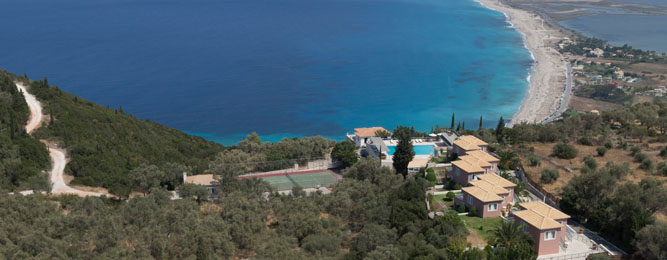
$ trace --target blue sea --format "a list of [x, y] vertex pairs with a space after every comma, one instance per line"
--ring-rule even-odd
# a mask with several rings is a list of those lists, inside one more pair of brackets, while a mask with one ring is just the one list
[[397, 125], [414, 126], [417, 130], [428, 131], [437, 124], [449, 126], [452, 113], [469, 128], [477, 128], [480, 116], [484, 117], [484, 126], [495, 127], [499, 116], [509, 118], [516, 112], [526, 92], [533, 61], [523, 44], [521, 35], [509, 26], [502, 14], [485, 8], [471, 0], [103, 0], [1, 0], [0, 67], [18, 74], [26, 73], [32, 78], [48, 77], [50, 83], [74, 94], [112, 108], [122, 107], [125, 112], [225, 144], [234, 144], [254, 130], [269, 141], [277, 141], [284, 137], [321, 135], [339, 139], [356, 127], [381, 126], [391, 130]]

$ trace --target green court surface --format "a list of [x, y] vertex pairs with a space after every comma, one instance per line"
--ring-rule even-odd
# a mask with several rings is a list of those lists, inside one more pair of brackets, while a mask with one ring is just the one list
[[276, 190], [288, 190], [292, 189], [296, 184], [303, 188], [311, 188], [319, 186], [326, 187], [333, 184], [338, 182], [337, 178], [328, 172], [321, 172], [317, 173], [288, 175], [267, 177], [261, 178], [267, 182]]

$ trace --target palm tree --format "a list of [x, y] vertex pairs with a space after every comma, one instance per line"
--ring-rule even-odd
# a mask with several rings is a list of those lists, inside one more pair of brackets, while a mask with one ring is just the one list
[[516, 164], [518, 162], [517, 159], [518, 159], [516, 153], [510, 149], [508, 149], [498, 150], [497, 155], [500, 157], [498, 166], [503, 170], [508, 170], [511, 168], [512, 164]]
[[522, 230], [525, 225], [520, 225], [513, 221], [507, 221], [502, 223], [501, 227], [497, 228], [493, 233], [492, 244], [498, 247], [510, 248], [521, 243], [525, 243], [531, 241], [531, 237], [527, 233]]

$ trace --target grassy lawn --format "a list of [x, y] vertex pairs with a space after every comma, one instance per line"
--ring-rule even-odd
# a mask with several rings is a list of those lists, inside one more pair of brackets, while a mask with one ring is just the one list
[[470, 232], [474, 232], [478, 234], [487, 241], [492, 235], [493, 231], [501, 226], [502, 220], [500, 217], [489, 218], [485, 218], [466, 216], [460, 216], [466, 225], [466, 226]]
[[[441, 208], [445, 208], [452, 209], [452, 205], [454, 204], [454, 200], [448, 201], [445, 194], [441, 194], [443, 195], [436, 195], [433, 197], [433, 201], [432, 205], [438, 209]], [[438, 206], [435, 206], [435, 204], [438, 204]]]

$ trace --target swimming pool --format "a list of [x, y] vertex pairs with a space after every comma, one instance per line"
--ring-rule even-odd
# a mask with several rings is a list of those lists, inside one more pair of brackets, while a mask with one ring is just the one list
[[[413, 150], [415, 151], [415, 155], [428, 155], [432, 154], [434, 150], [434, 146], [432, 145], [413, 145]], [[393, 155], [396, 150], [396, 146], [388, 146], [389, 150], [387, 153], [389, 155]]]

